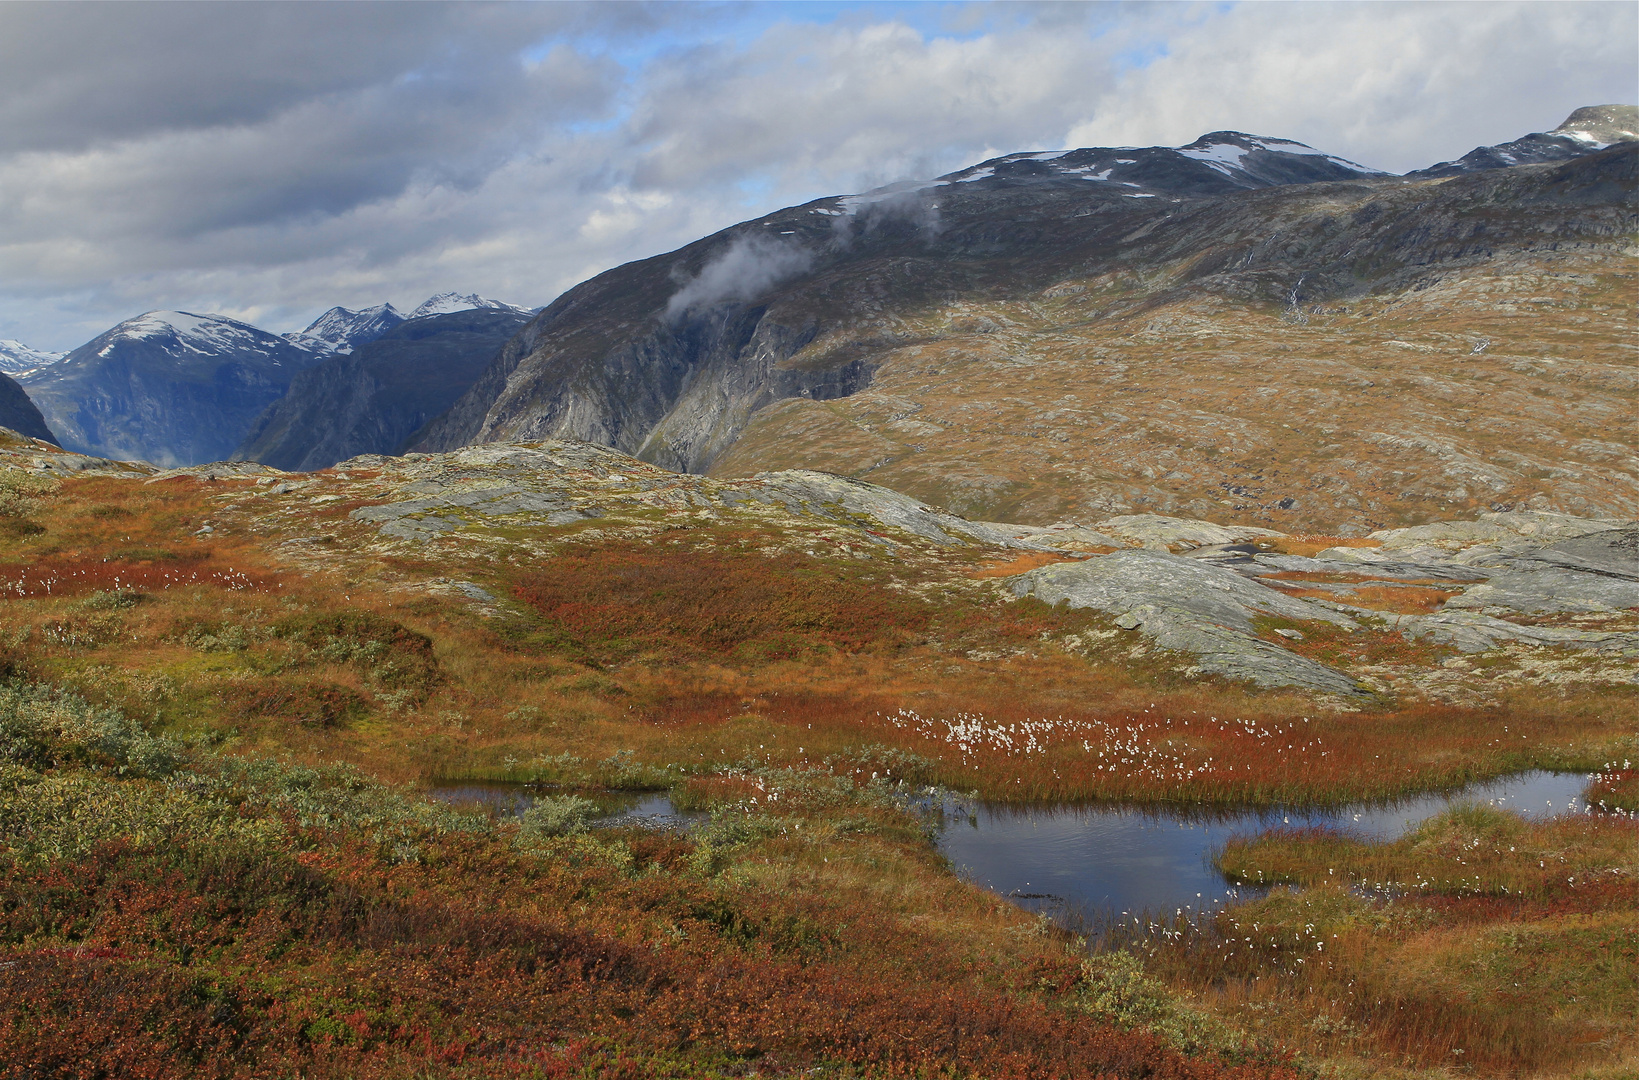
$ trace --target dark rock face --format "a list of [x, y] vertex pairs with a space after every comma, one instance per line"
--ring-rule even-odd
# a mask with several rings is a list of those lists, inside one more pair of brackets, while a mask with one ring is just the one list
[[471, 310], [412, 319], [346, 355], [337, 355], [295, 376], [285, 397], [266, 408], [234, 456], [291, 471], [316, 471], [357, 454], [393, 454], [430, 419], [445, 411], [474, 381], [512, 336], [529, 321], [529, 316], [510, 310]]
[[152, 312], [123, 323], [69, 354], [63, 361], [25, 377], [25, 387], [67, 449], [99, 457], [144, 460], [172, 467], [221, 460], [231, 454], [261, 411], [284, 394], [292, 377], [323, 356], [251, 326], [218, 316], [175, 312]]
[[1440, 177], [1528, 164], [1562, 161], [1598, 152], [1616, 143], [1639, 140], [1639, 106], [1605, 105], [1580, 108], [1552, 132], [1530, 134], [1508, 143], [1477, 148], [1461, 158], [1407, 174], [1412, 177]]
[[863, 195], [823, 199], [733, 227], [675, 252], [608, 271], [570, 291], [542, 311], [450, 411], [422, 433], [413, 449], [438, 451], [478, 442], [568, 437], [608, 445], [669, 468], [703, 473], [732, 447], [755, 413], [784, 398], [831, 399], [868, 387], [885, 354], [984, 326], [935, 326], [927, 313], [955, 301], [1030, 301], [1056, 282], [1111, 274], [1131, 277], [1134, 303], [1161, 302], [1168, 289], [1187, 285], [1241, 304], [1301, 305], [1409, 285], [1445, 268], [1478, 263], [1578, 233], [1621, 228], [1604, 210], [1633, 203], [1632, 143], [1531, 170], [1480, 172], [1432, 189], [1281, 140], [1220, 131], [1180, 149], [1093, 149], [1002, 157], [925, 184], [897, 185]]
[[58, 440], [51, 431], [40, 411], [21, 386], [9, 376], [0, 373], [0, 426], [31, 438], [42, 439], [57, 445]]

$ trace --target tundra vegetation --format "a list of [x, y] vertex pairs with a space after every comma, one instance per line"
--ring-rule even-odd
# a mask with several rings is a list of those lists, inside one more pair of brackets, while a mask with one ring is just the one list
[[[1393, 693], [1338, 701], [1196, 677], [1098, 615], [1011, 597], [996, 582], [1041, 560], [1014, 552], [859, 533], [776, 512], [628, 513], [529, 528], [482, 523], [422, 542], [390, 542], [351, 513], [372, 503], [369, 468], [342, 468], [286, 495], [254, 474], [66, 475], [0, 469], [0, 1077], [129, 1077], [1257, 1077], [1632, 1076], [1638, 1064], [1639, 882], [1635, 689], [1586, 683], [1497, 689], [1482, 707]], [[1220, 863], [1234, 878], [1282, 887], [1212, 917], [1114, 923], [1089, 939], [1032, 916], [952, 875], [932, 840], [946, 798], [1115, 800], [1155, 804], [1334, 803], [1452, 785], [1529, 768], [1584, 769], [1602, 813], [1538, 824], [1493, 809], [1458, 809], [1386, 844], [1321, 833], [1275, 834], [1229, 846]], [[661, 791], [707, 818], [691, 831], [598, 824], [609, 791]], [[537, 803], [518, 818], [426, 800], [428, 783], [483, 780], [536, 785]], [[1382, 663], [1436, 666], [1442, 647], [1368, 629], [1347, 642], [1304, 629], [1316, 650], [1379, 650]]]

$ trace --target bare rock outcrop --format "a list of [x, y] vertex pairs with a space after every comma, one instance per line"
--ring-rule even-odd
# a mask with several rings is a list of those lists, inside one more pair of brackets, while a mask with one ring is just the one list
[[1329, 693], [1352, 695], [1366, 692], [1354, 678], [1256, 637], [1255, 616], [1274, 615], [1296, 620], [1328, 622], [1351, 630], [1359, 624], [1327, 607], [1283, 595], [1227, 569], [1159, 551], [1139, 549], [1034, 570], [1009, 580], [1009, 589], [1017, 596], [1034, 596], [1050, 604], [1064, 603], [1074, 608], [1090, 608], [1117, 616], [1117, 625], [1142, 632], [1164, 648], [1195, 655], [1195, 669], [1269, 687], [1293, 686]]

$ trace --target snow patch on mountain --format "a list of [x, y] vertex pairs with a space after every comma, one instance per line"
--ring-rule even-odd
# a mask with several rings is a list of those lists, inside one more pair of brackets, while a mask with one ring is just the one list
[[0, 373], [11, 375], [20, 375], [55, 363], [61, 360], [66, 354], [33, 349], [14, 339], [0, 339]]
[[121, 323], [103, 335], [103, 342], [96, 355], [105, 359], [123, 343], [130, 341], [152, 342], [169, 354], [179, 357], [187, 353], [210, 355], [247, 351], [271, 355], [281, 340], [255, 327], [223, 316], [176, 311], [152, 311]]
[[409, 318], [417, 318], [477, 309], [511, 311], [526, 314], [531, 312], [527, 309], [482, 297], [476, 294], [461, 294], [450, 292], [430, 297], [410, 313]]
[[1415, 178], [1439, 178], [1486, 170], [1567, 160], [1603, 150], [1620, 142], [1639, 141], [1639, 107], [1628, 105], [1604, 105], [1579, 108], [1553, 131], [1533, 133], [1507, 143], [1478, 147], [1462, 157], [1406, 174]]
[[358, 346], [377, 339], [407, 319], [388, 302], [377, 306], [354, 311], [339, 306], [329, 309], [300, 333], [283, 335], [288, 341], [299, 346], [341, 354], [349, 353]]

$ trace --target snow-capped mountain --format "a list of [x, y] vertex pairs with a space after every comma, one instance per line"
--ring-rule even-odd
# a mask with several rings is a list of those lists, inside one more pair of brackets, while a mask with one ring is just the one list
[[935, 187], [992, 180], [1062, 180], [1131, 188], [1134, 198], [1158, 193], [1199, 195], [1263, 187], [1382, 176], [1386, 174], [1291, 140], [1221, 131], [1210, 133], [1181, 148], [1151, 147], [1086, 148], [1063, 151], [1016, 153], [988, 160], [917, 187]]
[[0, 339], [0, 373], [18, 375], [59, 362], [66, 354], [33, 349], [14, 339]]
[[1628, 105], [1603, 105], [1579, 108], [1551, 132], [1533, 133], [1507, 143], [1477, 148], [1460, 158], [1406, 174], [1411, 177], [1429, 178], [1570, 159], [1603, 150], [1619, 142], [1639, 141], [1639, 107]]
[[127, 345], [139, 343], [144, 347], [160, 351], [183, 363], [195, 356], [220, 356], [232, 353], [245, 352], [266, 355], [274, 365], [282, 364], [290, 348], [289, 342], [249, 324], [223, 316], [176, 311], [153, 311], [124, 321], [66, 357], [64, 361], [82, 360], [82, 354], [95, 347], [95, 356], [107, 359]]
[[346, 355], [363, 345], [379, 339], [403, 323], [412, 319], [479, 309], [531, 314], [528, 310], [476, 295], [447, 292], [429, 298], [406, 315], [389, 302], [357, 311], [338, 306], [327, 311], [301, 332], [284, 334], [285, 339], [294, 344], [332, 354]]
[[337, 353], [294, 377], [285, 396], [266, 408], [234, 456], [292, 470], [320, 469], [361, 453], [396, 453], [415, 432], [457, 400], [513, 336], [530, 321], [530, 313], [488, 308], [470, 309], [411, 320], [346, 354]]
[[259, 412], [283, 394], [293, 376], [328, 355], [238, 321], [218, 315], [156, 310], [122, 322], [50, 366], [33, 371], [20, 380], [66, 448], [105, 457], [148, 460], [165, 466], [225, 459], [241, 441]]
[[530, 315], [530, 310], [472, 294], [463, 295], [452, 292], [448, 292], [431, 297], [414, 309], [408, 318], [415, 318], [478, 309], [506, 311]]
[[360, 345], [376, 340], [408, 319], [389, 302], [357, 311], [338, 306], [329, 309], [300, 333], [284, 335], [286, 339], [296, 344], [336, 353], [348, 353]]

